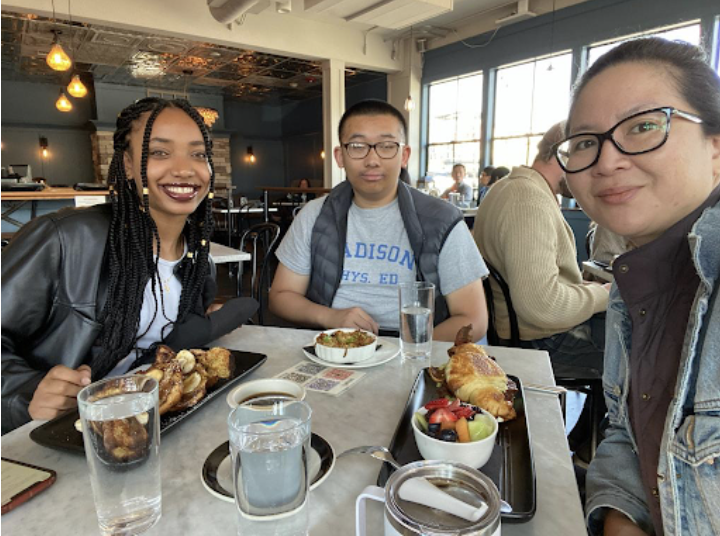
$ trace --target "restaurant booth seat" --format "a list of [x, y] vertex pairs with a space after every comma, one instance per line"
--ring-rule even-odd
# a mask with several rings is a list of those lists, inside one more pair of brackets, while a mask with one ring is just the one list
[[[522, 348], [527, 346], [521, 341], [517, 315], [512, 304], [511, 294], [509, 286], [497, 269], [485, 261], [489, 271], [489, 277], [485, 278], [483, 282], [488, 312], [488, 319], [487, 340], [490, 345]], [[591, 417], [590, 458], [589, 462], [594, 456], [600, 440], [601, 413], [601, 404], [604, 404], [601, 374], [594, 374], [584, 369], [572, 375], [555, 375], [555, 379], [558, 385], [585, 394], [590, 405]], [[510, 339], [500, 339], [496, 327], [495, 307], [490, 277], [494, 280], [501, 291], [507, 306], [510, 328]], [[560, 395], [563, 416], [567, 419], [566, 397], [564, 393]]]
[[275, 222], [263, 222], [253, 225], [244, 232], [240, 241], [240, 249], [249, 252], [252, 256], [252, 267], [250, 289], [250, 294], [259, 304], [257, 315], [257, 322], [252, 322], [260, 325], [265, 325], [265, 315], [268, 304], [268, 296], [270, 284], [270, 265], [272, 257], [279, 242], [281, 227]]

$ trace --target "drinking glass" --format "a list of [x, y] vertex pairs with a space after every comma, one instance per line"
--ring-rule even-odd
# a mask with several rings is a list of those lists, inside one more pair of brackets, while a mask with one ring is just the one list
[[238, 510], [239, 534], [267, 535], [305, 535], [308, 531], [308, 514], [309, 480], [307, 463], [310, 451], [311, 408], [307, 403], [285, 397], [268, 396], [253, 399], [235, 408], [228, 417], [228, 423], [236, 505]]
[[400, 343], [402, 358], [407, 359], [428, 359], [432, 351], [433, 322], [435, 287], [432, 283], [426, 282], [413, 282], [399, 284], [400, 328]]
[[78, 395], [78, 404], [91, 483], [100, 530], [103, 535], [126, 535], [143, 533], [157, 523], [161, 516], [161, 482], [159, 449], [160, 437], [158, 406], [158, 382], [149, 376], [135, 375], [98, 381], [84, 388]]

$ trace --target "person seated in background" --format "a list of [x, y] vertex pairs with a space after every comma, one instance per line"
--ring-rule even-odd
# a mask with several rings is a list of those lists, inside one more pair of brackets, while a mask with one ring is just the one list
[[720, 81], [701, 48], [659, 38], [642, 38], [623, 43], [599, 58], [581, 78], [572, 100], [566, 139], [557, 149], [558, 160], [563, 164], [575, 199], [595, 222], [630, 240], [637, 248], [616, 258], [608, 315], [609, 324], [603, 381], [610, 425], [588, 470], [586, 514], [591, 535], [716, 535], [720, 526], [720, 458], [720, 358], [720, 106]]
[[490, 178], [488, 182], [488, 188], [492, 187], [495, 184], [501, 179], [505, 177], [511, 173], [509, 168], [502, 166], [494, 168], [490, 174]]
[[77, 405], [76, 394], [92, 381], [127, 372], [147, 348], [161, 341], [176, 350], [203, 346], [239, 326], [258, 307], [254, 300], [231, 300], [223, 306], [211, 306], [216, 291], [215, 270], [209, 252], [213, 220], [210, 202], [214, 184], [210, 137], [202, 118], [187, 101], [145, 98], [125, 108], [118, 117], [109, 179], [111, 203], [82, 209], [69, 208], [38, 218], [24, 225], [2, 253], [2, 428], [3, 434], [33, 419], [51, 419]]
[[[316, 194], [308, 192], [301, 192], [294, 195], [294, 201], [304, 203], [310, 200], [315, 199]], [[310, 180], [306, 178], [302, 178], [298, 183], [297, 187], [304, 190], [311, 188]]]
[[624, 237], [611, 231], [605, 227], [599, 225], [595, 222], [591, 222], [589, 228], [587, 236], [587, 240], [589, 252], [589, 260], [596, 261], [606, 264], [610, 267], [616, 257], [628, 251], [633, 248], [631, 241]]
[[482, 339], [486, 331], [487, 315], [482, 282], [487, 270], [459, 210], [446, 202], [429, 196], [399, 180], [401, 168], [406, 167], [411, 150], [407, 143], [405, 118], [397, 109], [382, 100], [365, 100], [345, 111], [339, 126], [340, 146], [333, 151], [337, 164], [346, 171], [347, 180], [336, 186], [328, 196], [309, 202], [299, 213], [277, 251], [279, 265], [271, 287], [269, 304], [272, 312], [282, 318], [298, 324], [326, 328], [343, 327], [360, 328], [377, 333], [380, 329], [397, 331], [399, 327], [398, 283], [427, 280], [436, 286], [434, 339], [452, 341], [461, 327], [472, 323], [474, 340]]
[[452, 169], [451, 175], [454, 182], [452, 186], [448, 188], [442, 193], [441, 197], [445, 200], [449, 198], [450, 193], [456, 193], [460, 194], [459, 201], [460, 206], [469, 206], [473, 198], [473, 190], [471, 186], [464, 182], [466, 175], [466, 167], [462, 164], [455, 164]]
[[[561, 211], [556, 195], [564, 191], [564, 173], [555, 159], [553, 147], [564, 135], [562, 124], [555, 124], [538, 143], [538, 153], [532, 165], [515, 167], [509, 175], [492, 186], [477, 212], [473, 236], [484, 259], [499, 272], [510, 288], [512, 304], [516, 313], [523, 347], [548, 351], [556, 377], [599, 377], [602, 371], [605, 330], [604, 313], [608, 303], [609, 287], [584, 281], [578, 265], [574, 235]], [[501, 339], [511, 339], [508, 310], [502, 292], [491, 279], [496, 313], [496, 329]], [[572, 450], [576, 450], [587, 440], [589, 423], [593, 420], [587, 403], [586, 409], [570, 438]]]
[[494, 169], [494, 166], [487, 166], [483, 169], [479, 178], [479, 182], [481, 186], [478, 191], [477, 202], [476, 204], [479, 205], [489, 189], [489, 183], [491, 178], [491, 174]]

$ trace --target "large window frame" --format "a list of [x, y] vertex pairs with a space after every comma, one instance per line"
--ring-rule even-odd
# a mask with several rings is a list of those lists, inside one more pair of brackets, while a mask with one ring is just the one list
[[[442, 80], [431, 83], [428, 92], [428, 139], [425, 147], [426, 165], [425, 176], [433, 181], [432, 185], [427, 184], [441, 193], [452, 185], [451, 171], [454, 164], [463, 164], [466, 169], [466, 182], [475, 189], [478, 187], [478, 169], [482, 156], [483, 141], [482, 130], [482, 113], [484, 74], [482, 70]], [[468, 112], [462, 112], [468, 108], [461, 109], [463, 95], [470, 102], [477, 103], [475, 107]], [[446, 98], [455, 93], [455, 99]], [[479, 97], [474, 93], [479, 91]]]
[[[537, 144], [548, 129], [558, 122], [566, 118], [569, 107], [572, 78], [572, 50], [564, 50], [552, 54], [501, 66], [496, 69], [495, 78], [493, 125], [491, 144], [492, 162], [494, 166], [504, 166], [510, 168], [517, 165], [530, 165], [537, 154]], [[521, 95], [529, 90], [529, 95]]]

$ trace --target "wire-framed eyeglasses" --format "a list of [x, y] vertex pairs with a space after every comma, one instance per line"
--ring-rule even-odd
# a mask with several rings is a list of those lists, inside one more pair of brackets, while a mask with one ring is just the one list
[[362, 159], [368, 156], [371, 149], [374, 149], [379, 158], [384, 159], [392, 159], [397, 155], [401, 146], [405, 145], [398, 142], [390, 141], [384, 141], [373, 144], [362, 142], [350, 142], [342, 145], [351, 159]]
[[704, 123], [702, 119], [694, 114], [682, 111], [672, 107], [661, 107], [636, 113], [622, 120], [604, 133], [578, 133], [557, 144], [555, 151], [556, 158], [561, 168], [567, 173], [578, 173], [591, 167], [598, 162], [604, 142], [608, 139], [622, 153], [628, 155], [635, 155], [647, 153], [656, 150], [667, 141], [670, 129], [671, 118], [675, 116], [699, 124]]

